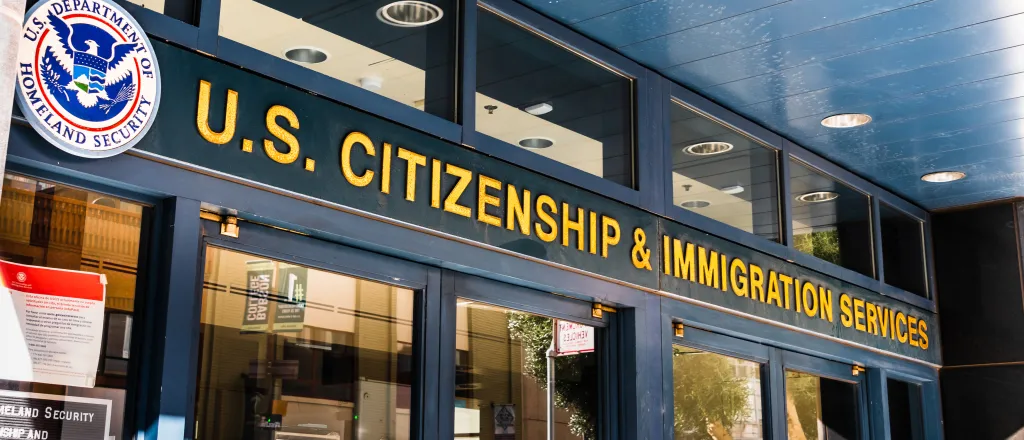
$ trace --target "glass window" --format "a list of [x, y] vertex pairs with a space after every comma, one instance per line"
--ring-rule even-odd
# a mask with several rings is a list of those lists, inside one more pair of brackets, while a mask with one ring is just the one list
[[795, 371], [786, 371], [785, 387], [786, 401], [786, 421], [789, 440], [842, 440], [859, 438], [857, 394], [857, 385]]
[[921, 402], [922, 391], [919, 385], [887, 378], [888, 402], [890, 425], [890, 439], [920, 440], [924, 438], [924, 433]]
[[199, 376], [196, 410], [197, 438], [228, 440], [286, 440], [319, 439], [348, 440], [372, 438], [409, 439], [414, 368], [413, 356], [415, 291], [214, 247], [207, 247], [202, 306]]
[[478, 16], [476, 122], [477, 131], [589, 173], [628, 187], [633, 187], [633, 102], [632, 81], [512, 22], [481, 7]]
[[454, 0], [407, 1], [383, 0], [359, 1], [221, 0], [220, 35], [235, 41], [434, 115], [450, 120], [454, 119], [455, 60], [454, 56], [455, 26], [457, 13]]
[[[455, 417], [454, 437], [460, 439], [545, 438], [547, 422], [547, 351], [551, 345], [553, 319], [479, 303], [459, 298], [457, 307]], [[600, 384], [597, 356], [594, 352], [555, 358], [555, 439], [596, 439], [598, 435]], [[497, 426], [498, 421], [504, 421], [513, 431]], [[495, 432], [499, 428], [511, 436], [503, 437]]]
[[[110, 403], [110, 432], [95, 438], [121, 440], [133, 434], [123, 432], [128, 384], [128, 364], [136, 359], [130, 348], [133, 334], [141, 230], [143, 219], [143, 206], [116, 197], [33, 178], [9, 174], [4, 176], [0, 208], [0, 259], [19, 264], [97, 273], [106, 277], [102, 331], [95, 377], [95, 387], [68, 386], [51, 383], [27, 382], [0, 379], [0, 403], [16, 404], [10, 392], [35, 393], [51, 400], [78, 398], [93, 399]], [[86, 353], [82, 352], [75, 358], [93, 362]], [[78, 334], [74, 338], [80, 341], [86, 336]], [[3, 338], [12, 339], [12, 334], [3, 334]], [[50, 439], [59, 434], [59, 430], [50, 434]]]
[[187, 8], [188, 12], [184, 17], [190, 17], [193, 6], [193, 2], [190, 0], [126, 0], [128, 2], [162, 14], [172, 15], [180, 19], [181, 15], [176, 13]]
[[680, 346], [673, 346], [674, 438], [678, 440], [737, 439], [751, 440], [764, 438], [762, 387], [760, 375], [762, 366], [758, 363]]
[[923, 223], [895, 209], [884, 203], [880, 203], [881, 234], [885, 282], [892, 285], [924, 297], [928, 296], [927, 291], [923, 229]]
[[791, 158], [790, 177], [792, 204], [792, 223], [795, 249], [871, 277], [874, 277], [870, 204], [869, 197], [843, 184], [812, 169]]
[[670, 112], [671, 122], [671, 163], [672, 179], [670, 191], [675, 205], [773, 241], [779, 241], [779, 226], [777, 156], [775, 151], [679, 103], [673, 102]]

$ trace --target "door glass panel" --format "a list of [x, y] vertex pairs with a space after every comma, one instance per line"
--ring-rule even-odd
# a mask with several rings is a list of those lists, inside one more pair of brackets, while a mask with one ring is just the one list
[[207, 248], [202, 303], [200, 373], [197, 397], [197, 438], [225, 440], [360, 439], [409, 439], [413, 379], [414, 291], [212, 246]]
[[905, 439], [912, 440], [923, 439], [923, 424], [921, 402], [921, 389], [919, 385], [887, 378], [888, 401], [890, 425], [890, 439]]
[[[553, 319], [476, 302], [459, 298], [457, 307], [455, 417], [454, 437], [458, 439], [546, 439], [547, 407], [547, 360], [546, 353], [551, 344]], [[555, 361], [556, 396], [555, 439], [596, 439], [598, 434], [598, 405], [600, 394], [598, 360], [596, 352], [558, 357]], [[510, 431], [501, 425], [506, 422], [514, 431]]]
[[[107, 279], [103, 307], [102, 337], [92, 387], [59, 384], [81, 381], [82, 377], [69, 375], [63, 380], [50, 375], [46, 383], [0, 379], [0, 407], [14, 408], [19, 400], [10, 400], [13, 393], [35, 393], [51, 400], [81, 398], [110, 403], [110, 430], [102, 439], [122, 440], [129, 381], [127, 377], [129, 366], [138, 357], [130, 350], [134, 327], [135, 300], [144, 206], [120, 198], [43, 180], [8, 173], [4, 177], [0, 207], [0, 260], [19, 264], [102, 274]], [[24, 333], [10, 313], [15, 312], [0, 302], [0, 334], [5, 340], [0, 345], [5, 366], [17, 365], [21, 352], [30, 357], [28, 350], [20, 350], [32, 339], [33, 346], [49, 351], [60, 361], [67, 361], [75, 372], [80, 371], [75, 363], [84, 363], [86, 370], [94, 360], [83, 352], [71, 357], [58, 340], [62, 337], [87, 338], [86, 331], [73, 334], [54, 331], [50, 339]], [[0, 427], [12, 420], [9, 414], [6, 420], [0, 415]], [[35, 312], [37, 320], [47, 318], [47, 313]], [[10, 337], [15, 333], [24, 334], [25, 338]], [[58, 431], [50, 431], [52, 439]], [[64, 429], [76, 429], [70, 424]], [[45, 363], [37, 366], [45, 370]], [[14, 324], [15, 330], [5, 324]], [[6, 438], [0, 429], [0, 437]]]
[[797, 371], [786, 371], [786, 420], [789, 440], [852, 440], [858, 438], [858, 426], [857, 385]]
[[762, 387], [760, 375], [761, 367], [759, 363], [680, 346], [673, 346], [674, 439], [680, 440], [733, 439], [763, 439]]

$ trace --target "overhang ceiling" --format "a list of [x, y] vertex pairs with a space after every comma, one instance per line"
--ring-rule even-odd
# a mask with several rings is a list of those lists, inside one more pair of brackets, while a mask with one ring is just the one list
[[[518, 0], [555, 19], [813, 151], [926, 208], [939, 209], [1024, 195], [1024, 0]], [[827, 129], [819, 121], [835, 113], [868, 113], [874, 122], [859, 128]], [[964, 171], [968, 177], [960, 181], [940, 184], [921, 182], [922, 174], [946, 170]]]

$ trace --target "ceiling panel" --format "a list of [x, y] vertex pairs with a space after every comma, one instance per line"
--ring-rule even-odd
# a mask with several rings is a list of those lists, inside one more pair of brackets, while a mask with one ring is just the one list
[[[1024, 0], [869, 0], [840, 2], [833, 0], [617, 0], [518, 0], [678, 82], [824, 156], [926, 208], [935, 209], [1024, 195], [1024, 69]], [[874, 119], [868, 126], [844, 130], [826, 129], [819, 124], [824, 116], [846, 112], [871, 114]], [[967, 172], [967, 179], [945, 184], [922, 183], [921, 174], [948, 169]]]

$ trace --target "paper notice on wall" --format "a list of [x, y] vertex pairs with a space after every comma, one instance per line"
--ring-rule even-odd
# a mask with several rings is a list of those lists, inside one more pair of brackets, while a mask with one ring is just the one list
[[106, 278], [101, 274], [25, 265], [0, 261], [0, 353], [3, 357], [0, 367], [0, 379], [46, 383], [90, 388], [94, 386], [101, 347], [104, 318]]

